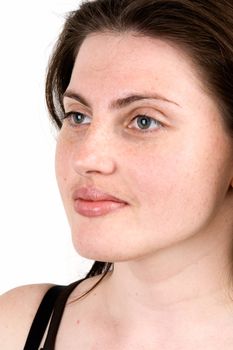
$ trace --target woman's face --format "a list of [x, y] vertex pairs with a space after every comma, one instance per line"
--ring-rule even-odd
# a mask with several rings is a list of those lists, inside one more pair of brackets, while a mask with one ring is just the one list
[[[213, 233], [218, 230], [225, 211], [233, 202], [230, 186], [233, 178], [233, 162], [232, 141], [225, 131], [220, 114], [214, 100], [206, 94], [190, 61], [182, 50], [161, 40], [135, 36], [129, 34], [98, 34], [89, 36], [82, 45], [78, 54], [64, 101], [65, 111], [74, 113], [64, 120], [58, 139], [56, 157], [56, 171], [59, 188], [71, 228], [74, 244], [79, 254], [88, 258], [101, 261], [123, 261], [140, 258], [194, 236], [203, 237], [209, 232]], [[91, 186], [124, 201], [127, 205], [102, 215], [86, 216], [77, 211], [77, 203], [74, 199], [74, 195], [79, 188]]]

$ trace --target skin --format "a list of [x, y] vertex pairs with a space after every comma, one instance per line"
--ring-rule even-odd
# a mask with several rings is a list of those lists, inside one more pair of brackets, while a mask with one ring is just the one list
[[[81, 102], [72, 97], [64, 97], [65, 112], [79, 112], [86, 116], [81, 126], [72, 116], [65, 119], [58, 137], [56, 157], [56, 171], [59, 188], [71, 228], [74, 245], [80, 255], [94, 260], [114, 262], [114, 270], [99, 288], [106, 314], [102, 318], [115, 326], [114, 331], [125, 332], [136, 344], [141, 338], [150, 339], [171, 349], [172, 344], [189, 345], [193, 336], [200, 337], [201, 328], [205, 325], [206, 343], [212, 350], [217, 345], [215, 338], [212, 345], [208, 340], [223, 322], [226, 330], [228, 322], [233, 322], [233, 310], [229, 311], [229, 288], [233, 219], [232, 213], [233, 201], [233, 141], [224, 129], [222, 118], [215, 99], [204, 90], [204, 86], [190, 58], [177, 46], [161, 40], [135, 36], [131, 33], [120, 34], [104, 33], [89, 36], [84, 42], [78, 54], [66, 95], [79, 94], [85, 99]], [[101, 217], [87, 218], [74, 211], [72, 195], [75, 188], [91, 185], [128, 202], [128, 206]], [[115, 101], [136, 94], [147, 96], [156, 95], [164, 97], [136, 101], [117, 107]], [[150, 132], [142, 130], [135, 119], [139, 115], [146, 115], [156, 120], [149, 127]], [[154, 326], [160, 335], [155, 338]]]
[[[71, 229], [74, 246], [79, 254], [94, 260], [114, 262], [114, 268], [94, 291], [78, 301], [70, 303], [92, 287], [100, 276], [87, 279], [75, 289], [67, 303], [57, 337], [56, 349], [115, 350], [204, 350], [231, 350], [233, 346], [232, 326], [233, 322], [233, 307], [230, 285], [232, 278], [231, 263], [232, 259], [233, 201], [233, 141], [226, 132], [214, 97], [208, 95], [191, 59], [176, 45], [157, 39], [152, 39], [127, 33], [121, 34], [105, 33], [88, 36], [84, 42], [77, 57], [67, 92], [82, 94], [89, 106], [71, 97], [64, 97], [65, 112], [78, 112], [86, 115], [82, 126], [70, 117], [65, 119], [57, 140], [56, 163], [57, 180]], [[6, 350], [22, 349], [39, 302], [50, 285], [36, 285], [18, 288], [5, 294], [0, 300], [0, 348]], [[128, 202], [128, 206], [104, 216], [92, 218], [83, 217], [74, 211], [72, 196], [74, 189], [89, 184]], [[117, 108], [115, 101], [134, 94], [163, 96], [164, 99], [144, 99]], [[149, 124], [150, 133], [141, 129], [136, 116], [146, 115], [156, 120]]]
[[[72, 230], [74, 243], [80, 254], [93, 259], [107, 261], [121, 261], [130, 260], [150, 254], [201, 233], [207, 232], [212, 225], [216, 226], [223, 205], [232, 180], [232, 141], [224, 132], [219, 111], [213, 101], [201, 90], [200, 83], [183, 53], [161, 41], [127, 36], [123, 40], [118, 35], [95, 35], [85, 40], [77, 58], [69, 86], [67, 90], [80, 94], [89, 102], [89, 108], [73, 99], [64, 97], [65, 112], [80, 112], [88, 116], [82, 126], [75, 124], [69, 118], [65, 120], [58, 138], [56, 161], [57, 180]], [[128, 202], [129, 206], [123, 210], [103, 217], [91, 219], [76, 214], [73, 209], [73, 202], [71, 197], [73, 190], [84, 185], [93, 185]], [[148, 95], [159, 94], [175, 103], [169, 103], [151, 99], [132, 103], [125, 108], [112, 109], [108, 107], [112, 101], [134, 94]], [[150, 126], [154, 133], [143, 133], [132, 119], [141, 114], [146, 114], [163, 123], [163, 127]], [[142, 50], [144, 58], [143, 67], [141, 63]], [[92, 51], [96, 53], [94, 59]]]

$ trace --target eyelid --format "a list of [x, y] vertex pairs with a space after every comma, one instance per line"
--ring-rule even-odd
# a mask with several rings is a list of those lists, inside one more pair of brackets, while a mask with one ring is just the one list
[[70, 126], [75, 127], [79, 126], [79, 127], [83, 125], [85, 125], [88, 123], [83, 123], [79, 124], [74, 122], [73, 120], [72, 122], [72, 115], [78, 114], [88, 118], [90, 118], [87, 114], [79, 111], [68, 111], [70, 112], [65, 112], [63, 116], [61, 121], [64, 122], [66, 120], [67, 120]]
[[146, 115], [152, 118], [153, 119], [157, 119], [159, 116], [164, 119], [164, 123], [165, 122], [165, 118], [167, 118], [165, 113], [160, 110], [162, 109], [157, 108], [157, 107], [149, 105], [144, 105], [146, 106], [139, 106], [133, 109], [130, 114], [135, 115]]
[[[124, 110], [120, 110], [118, 114], [131, 115], [141, 114], [150, 115], [154, 115], [154, 112], [157, 116], [158, 112], [162, 117], [167, 119], [166, 114], [160, 109], [162, 108], [158, 108], [158, 105], [156, 106], [148, 101], [147, 102], [144, 106], [144, 104], [139, 104], [133, 108], [131, 107], [133, 106], [128, 106], [124, 107]], [[74, 102], [72, 103], [64, 104], [63, 107], [64, 107], [64, 111], [67, 110], [69, 111], [64, 113], [67, 114], [71, 112], [76, 113], [81, 113], [87, 116], [88, 116], [92, 115], [92, 111], [88, 109], [87, 111], [87, 107], [83, 105], [78, 102]], [[144, 112], [138, 112], [142, 110]]]
[[[129, 122], [127, 122], [126, 128], [132, 132], [136, 134], [141, 135], [151, 134], [157, 132], [159, 131], [157, 130], [163, 129], [165, 126], [162, 122], [157, 119], [150, 116], [144, 113], [138, 113], [138, 114], [131, 118]], [[72, 115], [74, 114], [78, 114], [85, 118], [85, 119], [89, 117], [80, 112], [73, 112], [71, 111], [66, 113], [63, 119], [69, 119], [69, 117], [71, 117], [67, 124], [74, 128], [82, 128], [80, 127], [90, 124], [88, 123], [84, 123], [81, 119], [81, 123], [77, 123], [73, 120], [72, 119]], [[136, 122], [136, 120], [141, 117], [142, 118], [147, 118], [151, 121], [150, 122], [149, 128], [141, 128], [140, 129], [139, 124], [134, 126], [131, 125]], [[153, 128], [153, 123], [155, 124]]]
[[[143, 134], [156, 132], [158, 130], [166, 127], [168, 123], [166, 123], [165, 117], [164, 113], [163, 113], [157, 109], [153, 108], [150, 106], [144, 107], [146, 106], [142, 106], [135, 108], [128, 113], [128, 118], [124, 113], [121, 117], [127, 118], [126, 119], [123, 125], [127, 128], [132, 132], [132, 131], [136, 133]], [[140, 117], [144, 117], [149, 118], [152, 122], [157, 123], [157, 127], [151, 128], [151, 124], [148, 129], [146, 128], [142, 129], [135, 127], [130, 126], [130, 124], [133, 124], [136, 120], [136, 119]], [[86, 118], [92, 118], [85, 112], [87, 111], [83, 111], [77, 110], [75, 107], [75, 110], [71, 110], [65, 113], [62, 119], [62, 121], [63, 121], [68, 118], [73, 116], [71, 115], [79, 114]], [[71, 117], [69, 123], [72, 127], [76, 127], [78, 128], [82, 126], [90, 124], [82, 121], [80, 123], [73, 121]]]
[[142, 116], [143, 115], [155, 120], [156, 120], [165, 126], [165, 125], [169, 126], [170, 123], [169, 122], [167, 115], [157, 107], [149, 105], [142, 105], [144, 106], [139, 106], [130, 111], [129, 110], [128, 116], [132, 118], [133, 119], [138, 116]]
[[[136, 122], [137, 119], [141, 117], [142, 118], [146, 118], [150, 119], [151, 122], [157, 124], [157, 126], [153, 128], [146, 128], [142, 129], [135, 127], [128, 127], [129, 129], [134, 131], [134, 132], [142, 134], [146, 134], [153, 133], [165, 127], [165, 124], [158, 119], [159, 118], [154, 118], [146, 114], [139, 113], [133, 118], [129, 124], [129, 125]], [[152, 125], [148, 126], [151, 127]]]
[[69, 97], [65, 97], [65, 99], [63, 101], [63, 109], [65, 110], [74, 111], [72, 112], [77, 111], [84, 110], [85, 112], [86, 113], [90, 114], [92, 113], [90, 108], [89, 107], [85, 105], [80, 102], [74, 100], [70, 100], [70, 98]]
[[63, 120], [73, 115], [74, 114], [79, 114], [84, 116], [87, 117], [91, 118], [87, 113], [76, 110], [77, 111], [73, 110], [72, 111], [64, 112], [64, 114], [62, 118]]

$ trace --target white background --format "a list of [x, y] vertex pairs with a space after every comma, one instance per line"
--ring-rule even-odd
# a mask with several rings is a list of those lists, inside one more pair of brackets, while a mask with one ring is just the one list
[[77, 8], [81, 2], [77, 0], [54, 0], [38, 1], [24, 0], [18, 1], [14, 0], [1, 4], [0, 19], [0, 96], [1, 100], [0, 115], [0, 245], [0, 293], [19, 285], [46, 282], [62, 284], [66, 284], [83, 276], [89, 269], [93, 262], [77, 255], [72, 245], [70, 231], [57, 187], [54, 168], [55, 134], [48, 120], [44, 96], [44, 85], [47, 62], [57, 37], [62, 27], [66, 13]]

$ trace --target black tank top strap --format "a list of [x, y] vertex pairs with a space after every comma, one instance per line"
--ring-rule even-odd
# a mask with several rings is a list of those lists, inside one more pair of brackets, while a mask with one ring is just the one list
[[66, 286], [59, 286], [57, 285], [52, 287], [47, 291], [42, 300], [37, 311], [30, 329], [24, 348], [24, 350], [38, 350], [39, 347], [46, 329], [53, 310], [54, 305], [57, 298], [57, 297], [65, 287]]
[[85, 278], [82, 279], [77, 281], [71, 284], [64, 289], [59, 295], [55, 303], [53, 312], [52, 316], [48, 330], [46, 340], [45, 338], [44, 346], [39, 350], [54, 350], [55, 346], [56, 337], [62, 317], [63, 313], [67, 300], [69, 296], [78, 284], [82, 282]]

